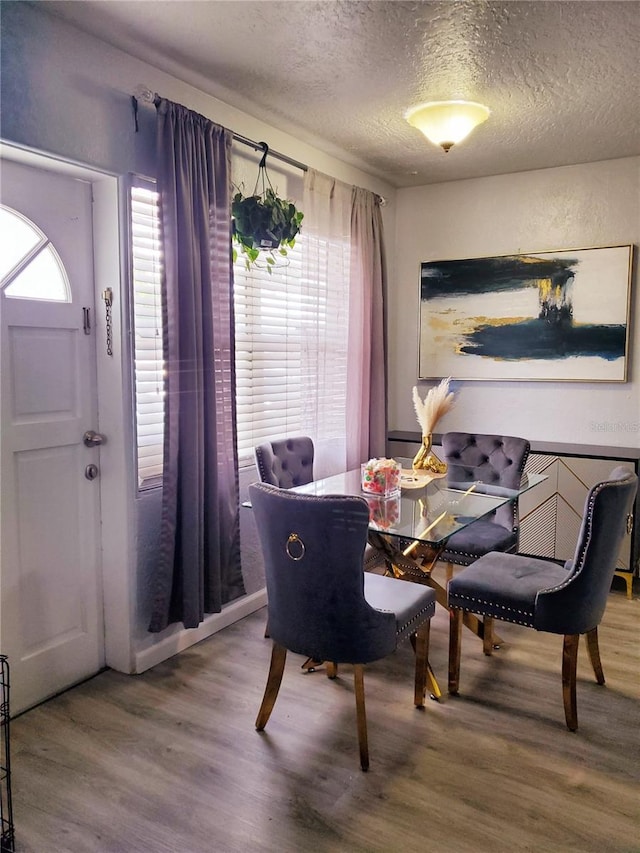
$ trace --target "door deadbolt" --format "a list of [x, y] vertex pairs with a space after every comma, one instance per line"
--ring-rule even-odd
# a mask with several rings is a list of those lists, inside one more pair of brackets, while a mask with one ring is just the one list
[[88, 464], [85, 469], [85, 477], [90, 481], [94, 480], [98, 477], [99, 471], [98, 467], [94, 464]]
[[83, 443], [88, 447], [95, 447], [105, 443], [106, 439], [103, 435], [92, 430], [87, 430], [83, 436]]

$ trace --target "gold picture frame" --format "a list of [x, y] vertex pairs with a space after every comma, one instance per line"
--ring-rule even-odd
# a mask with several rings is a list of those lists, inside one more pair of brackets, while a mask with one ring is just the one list
[[419, 379], [436, 379], [447, 375], [455, 379], [599, 382], [627, 382], [633, 245], [617, 246], [529, 253], [458, 260], [428, 261], [420, 264], [420, 304]]

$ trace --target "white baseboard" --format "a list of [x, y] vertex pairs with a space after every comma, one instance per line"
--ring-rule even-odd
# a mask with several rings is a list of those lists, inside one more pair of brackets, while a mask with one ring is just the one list
[[134, 658], [134, 674], [139, 674], [208, 637], [261, 608], [267, 604], [266, 588], [228, 604], [220, 613], [208, 615], [197, 628], [189, 629], [176, 628], [175, 632], [149, 647], [136, 652]]

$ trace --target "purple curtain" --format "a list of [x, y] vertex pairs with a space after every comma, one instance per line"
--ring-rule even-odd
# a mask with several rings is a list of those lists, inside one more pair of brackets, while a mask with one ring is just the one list
[[207, 613], [220, 612], [222, 605], [244, 594], [240, 560], [239, 513], [235, 410], [235, 367], [230, 215], [230, 132], [180, 105], [157, 98], [157, 161], [164, 257], [163, 286], [163, 337], [165, 368], [165, 421], [163, 491], [159, 558], [154, 579], [153, 606], [149, 630], [157, 633], [173, 622], [182, 622], [186, 628], [196, 627]]

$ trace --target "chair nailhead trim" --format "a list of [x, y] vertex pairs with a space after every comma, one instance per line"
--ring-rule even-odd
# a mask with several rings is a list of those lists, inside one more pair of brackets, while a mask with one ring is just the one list
[[[528, 611], [509, 607], [504, 605], [498, 605], [493, 602], [458, 593], [453, 593], [455, 598], [483, 605], [489, 608], [493, 611], [499, 609], [508, 614], [520, 614], [525, 617], [530, 617], [530, 622], [523, 622], [515, 616], [508, 615], [495, 617], [503, 620], [530, 627], [533, 620], [533, 613]], [[457, 608], [460, 609], [467, 609], [476, 612], [473, 607], [468, 608]], [[486, 614], [481, 612], [481, 615], [493, 615], [493, 613]], [[459, 607], [456, 604], [452, 604], [453, 607]]]
[[[426, 619], [421, 618], [425, 613], [433, 608], [434, 604], [432, 603], [425, 606], [406, 623], [397, 629], [397, 633], [398, 635], [403, 633], [412, 625], [417, 622], [423, 623]], [[376, 608], [378, 612], [387, 613], [392, 613], [395, 611], [392, 611], [380, 608]]]
[[590, 498], [586, 515], [587, 521], [587, 527], [584, 538], [584, 545], [580, 552], [578, 559], [575, 561], [574, 568], [567, 579], [555, 587], [539, 590], [538, 595], [554, 592], [562, 589], [571, 583], [575, 578], [579, 576], [583, 568], [583, 561], [591, 541], [593, 530], [593, 509], [596, 497], [604, 487], [613, 486], [623, 486], [627, 484], [623, 481], [607, 481], [600, 484], [594, 488]]
[[263, 458], [261, 453], [258, 451], [256, 454], [256, 456], [258, 463], [259, 474], [261, 482], [265, 482], [267, 476]]
[[412, 625], [417, 622], [423, 623], [427, 619], [420, 618], [433, 607], [433, 604], [429, 604], [420, 611], [410, 620], [404, 625], [397, 630], [397, 634], [403, 633]]

